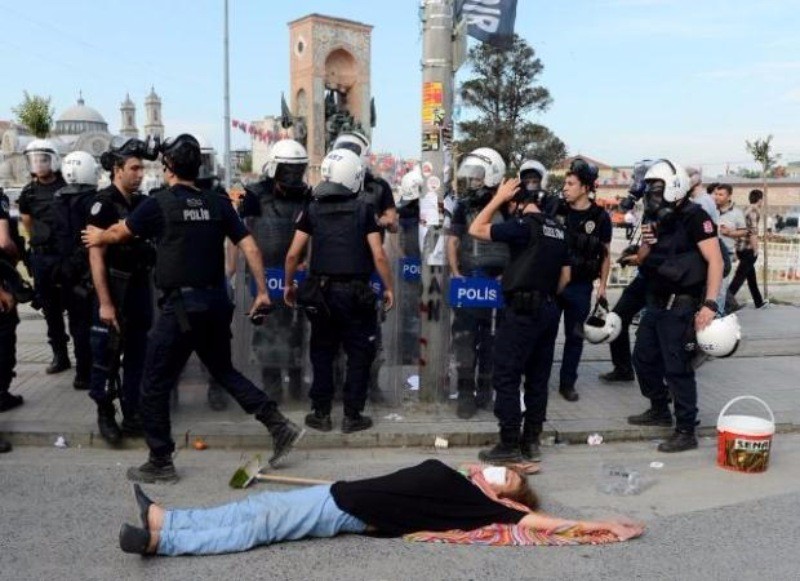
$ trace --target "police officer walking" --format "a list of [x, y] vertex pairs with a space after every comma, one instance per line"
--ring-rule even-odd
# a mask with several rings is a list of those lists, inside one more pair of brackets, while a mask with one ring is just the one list
[[[97, 404], [99, 434], [110, 444], [119, 443], [123, 436], [134, 437], [143, 435], [139, 408], [140, 392], [148, 334], [153, 318], [153, 301], [151, 285], [151, 270], [155, 263], [155, 248], [143, 238], [135, 238], [129, 242], [107, 247], [94, 247], [89, 250], [90, 265], [97, 299], [93, 309], [92, 342], [92, 367], [90, 396]], [[113, 140], [108, 151], [101, 156], [102, 167], [111, 173], [112, 184], [98, 193], [89, 215], [88, 224], [103, 229], [109, 228], [121, 220], [125, 220], [134, 209], [146, 199], [139, 191], [144, 171], [143, 160], [154, 158], [148, 153], [146, 143], [136, 138], [117, 137]], [[122, 416], [121, 430], [116, 420], [115, 397], [119, 397]], [[121, 382], [116, 383], [121, 374]]]
[[82, 151], [75, 151], [65, 157], [62, 166], [63, 175], [67, 185], [56, 192], [53, 202], [53, 236], [59, 255], [59, 261], [53, 270], [53, 278], [61, 293], [61, 303], [68, 313], [69, 331], [74, 343], [76, 373], [73, 385], [75, 389], [89, 389], [92, 361], [90, 335], [93, 290], [87, 249], [82, 244], [81, 235], [86, 226], [97, 191], [99, 166], [91, 155]]
[[[371, 418], [362, 414], [366, 402], [370, 369], [376, 350], [377, 317], [374, 292], [369, 281], [372, 272], [377, 271], [384, 285], [384, 309], [392, 308], [394, 301], [391, 274], [372, 207], [358, 198], [363, 186], [364, 170], [359, 157], [348, 149], [339, 149], [328, 153], [321, 165], [321, 181], [314, 190], [313, 201], [298, 220], [293, 240], [285, 261], [285, 283], [284, 298], [289, 307], [297, 304], [304, 307], [311, 323], [310, 356], [313, 369], [313, 382], [309, 394], [313, 411], [305, 417], [305, 425], [321, 431], [332, 430], [331, 410], [334, 392], [333, 364], [339, 350], [342, 346], [347, 356], [342, 431], [348, 433], [369, 429], [373, 423]], [[309, 276], [296, 288], [293, 281], [299, 262], [310, 239], [311, 255]]]
[[52, 209], [55, 192], [67, 185], [60, 172], [60, 158], [53, 143], [45, 139], [36, 139], [25, 148], [25, 155], [29, 170], [33, 178], [22, 190], [18, 201], [22, 222], [28, 234], [31, 254], [30, 259], [37, 299], [43, 310], [47, 328], [48, 340], [53, 351], [53, 358], [45, 372], [49, 374], [55, 374], [71, 368], [67, 347], [68, 339], [64, 322], [64, 308], [62, 304], [60, 290], [53, 282], [53, 271], [60, 260], [53, 235], [53, 218]]
[[722, 277], [723, 263], [714, 222], [700, 206], [689, 202], [687, 195], [690, 187], [689, 177], [683, 167], [664, 159], [653, 164], [646, 174], [645, 211], [643, 234], [646, 255], [641, 266], [647, 282], [646, 301], [647, 308], [640, 322], [633, 354], [633, 363], [643, 396], [650, 400], [650, 408], [644, 413], [628, 417], [628, 422], [633, 425], [669, 427], [673, 424], [668, 402], [670, 395], [673, 401], [676, 429], [672, 436], [657, 447], [660, 452], [677, 452], [696, 448], [697, 388], [692, 364], [694, 333], [708, 326], [717, 314], [717, 299]]
[[[246, 221], [257, 242], [264, 260], [264, 269], [283, 269], [285, 259], [293, 238], [295, 222], [310, 201], [312, 189], [303, 181], [308, 165], [308, 156], [304, 147], [295, 140], [284, 139], [275, 143], [270, 150], [262, 180], [246, 187], [240, 214]], [[302, 364], [304, 329], [304, 320], [299, 312], [281, 303], [253, 332], [253, 353], [262, 367], [261, 372], [264, 389], [270, 397], [280, 402], [283, 396], [283, 373], [287, 371], [289, 379], [289, 392], [294, 400], [302, 398]]]
[[[490, 148], [479, 148], [464, 156], [457, 173], [459, 195], [447, 233], [447, 255], [452, 277], [484, 277], [495, 278], [501, 275], [509, 260], [509, 249], [505, 243], [469, 236], [467, 231], [473, 221], [492, 199], [505, 173], [506, 165], [499, 153]], [[462, 419], [468, 419], [474, 416], [478, 408], [486, 408], [491, 404], [492, 398], [491, 378], [492, 354], [497, 314], [496, 309], [478, 308], [458, 308], [454, 310], [451, 334], [457, 372], [457, 416]], [[504, 219], [501, 215], [492, 213], [490, 217], [498, 223]]]
[[568, 401], [576, 401], [580, 398], [575, 388], [578, 375], [577, 371], [583, 348], [582, 326], [589, 315], [594, 281], [599, 279], [596, 295], [598, 300], [605, 298], [607, 281], [610, 270], [610, 244], [612, 236], [612, 224], [607, 212], [596, 204], [589, 196], [595, 191], [595, 183], [598, 177], [597, 167], [578, 157], [572, 163], [566, 175], [563, 191], [564, 198], [568, 206], [565, 221], [571, 258], [571, 278], [561, 297], [564, 320], [565, 340], [560, 374], [559, 393]]
[[303, 430], [288, 420], [278, 410], [276, 404], [231, 365], [230, 326], [233, 309], [225, 288], [224, 241], [226, 236], [241, 249], [254, 276], [258, 291], [251, 314], [270, 306], [263, 274], [263, 261], [257, 246], [230, 203], [217, 195], [197, 189], [194, 185], [201, 163], [199, 142], [191, 135], [183, 134], [164, 143], [161, 150], [167, 188], [159, 190], [140, 204], [125, 220], [104, 231], [89, 226], [84, 240], [90, 247], [131, 241], [135, 237], [157, 239], [155, 280], [162, 293], [159, 317], [149, 337], [142, 388], [141, 409], [144, 430], [150, 454], [146, 464], [128, 469], [128, 479], [146, 482], [170, 482], [178, 479], [171, 456], [175, 446], [171, 433], [169, 399], [190, 354], [194, 351], [217, 381], [221, 383], [245, 410], [266, 426], [273, 438], [273, 455], [269, 462], [274, 465], [286, 455], [303, 434]]
[[[499, 422], [500, 442], [492, 448], [479, 453], [480, 460], [491, 463], [539, 462], [540, 458], [539, 439], [546, 416], [549, 382], [559, 321], [559, 312], [555, 297], [564, 290], [570, 278], [569, 255], [564, 228], [553, 217], [541, 212], [537, 204], [546, 202], [536, 191], [520, 190], [520, 179], [503, 181], [497, 193], [472, 222], [468, 233], [481, 240], [503, 242], [510, 246], [511, 261], [503, 273], [502, 284], [505, 303], [504, 315], [498, 327], [494, 350], [492, 384], [496, 395], [494, 411]], [[507, 203], [513, 214], [504, 223], [493, 223], [493, 217]], [[520, 382], [524, 374], [524, 424], [519, 394]]]
[[[14, 294], [20, 280], [16, 267], [23, 249], [16, 222], [11, 216], [9, 199], [0, 187], [0, 412], [11, 410], [23, 404], [22, 396], [9, 393], [16, 363], [16, 328], [19, 322], [16, 305], [18, 301]], [[10, 451], [11, 445], [0, 438], [0, 452]]]
[[[420, 264], [421, 258], [420, 223], [420, 199], [424, 179], [418, 166], [402, 177], [400, 188], [400, 199], [398, 204], [399, 226], [399, 245], [401, 256], [412, 264]], [[417, 364], [419, 357], [419, 337], [420, 331], [419, 302], [422, 288], [421, 277], [403, 276], [401, 284], [403, 289], [399, 299], [400, 361], [404, 364]]]

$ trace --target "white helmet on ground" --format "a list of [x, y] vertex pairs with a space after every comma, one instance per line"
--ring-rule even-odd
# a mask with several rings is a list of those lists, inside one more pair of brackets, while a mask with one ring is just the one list
[[543, 164], [537, 160], [525, 160], [519, 168], [519, 179], [524, 182], [526, 178], [526, 173], [530, 172], [534, 172], [538, 174], [540, 179], [540, 189], [546, 189], [547, 187], [549, 174]]
[[30, 173], [36, 175], [43, 172], [55, 172], [59, 170], [61, 160], [55, 146], [51, 140], [45, 139], [35, 139], [28, 144], [25, 149], [25, 153], [26, 159]]
[[685, 198], [690, 190], [691, 184], [689, 176], [683, 166], [665, 159], [660, 159], [653, 163], [647, 171], [644, 178], [645, 182], [649, 182], [659, 180], [664, 183], [663, 201], [668, 203], [673, 204]]
[[506, 165], [499, 153], [492, 149], [483, 147], [466, 154], [462, 160], [457, 173], [457, 179], [466, 181], [466, 191], [476, 190], [482, 187], [493, 188], [499, 185], [506, 171]]
[[741, 337], [741, 327], [736, 314], [731, 314], [724, 317], [714, 319], [707, 327], [697, 332], [697, 344], [700, 349], [708, 355], [719, 358], [729, 357], [737, 350]]
[[412, 170], [404, 175], [401, 180], [400, 189], [400, 203], [405, 204], [419, 199], [421, 195], [424, 179], [421, 173], [419, 166], [415, 166]]
[[63, 160], [62, 171], [64, 179], [68, 184], [73, 184], [90, 185], [96, 187], [99, 179], [99, 171], [100, 167], [92, 155], [83, 151], [76, 151], [67, 155]]
[[339, 149], [348, 149], [360, 157], [363, 164], [367, 164], [370, 152], [370, 140], [363, 134], [356, 131], [350, 131], [339, 134], [335, 140], [331, 148], [332, 150]]
[[320, 170], [321, 181], [314, 190], [314, 197], [319, 198], [336, 195], [355, 195], [363, 188], [364, 168], [359, 157], [350, 149], [336, 149], [328, 153], [322, 162]]

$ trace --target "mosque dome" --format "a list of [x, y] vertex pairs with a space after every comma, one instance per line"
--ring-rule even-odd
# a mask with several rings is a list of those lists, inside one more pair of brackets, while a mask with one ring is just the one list
[[96, 110], [86, 105], [82, 97], [80, 97], [75, 105], [66, 109], [58, 118], [55, 124], [55, 129], [54, 133], [58, 135], [78, 135], [89, 132], [108, 132], [108, 124], [101, 114]]

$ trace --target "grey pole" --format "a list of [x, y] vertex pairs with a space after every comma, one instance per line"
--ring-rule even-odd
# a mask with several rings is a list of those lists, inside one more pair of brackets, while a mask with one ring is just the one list
[[[445, 175], [445, 148], [441, 133], [441, 124], [450, 124], [453, 105], [453, 0], [423, 0], [423, 112], [427, 104], [429, 113], [433, 95], [441, 88], [441, 111], [437, 112], [438, 123], [422, 117], [422, 143], [428, 142], [422, 152], [423, 176], [428, 170], [422, 194], [435, 191], [441, 206], [447, 183], [453, 171], [451, 166], [449, 176]], [[447, 284], [447, 266], [429, 265], [429, 258], [443, 232], [441, 226], [429, 228], [422, 248], [422, 281], [420, 345], [420, 401], [433, 402], [443, 395], [448, 367], [448, 355], [450, 318], [445, 295]]]
[[231, 185], [231, 131], [230, 108], [229, 66], [229, 49], [228, 0], [224, 0], [224, 169], [225, 173], [224, 184], [226, 190], [229, 190]]

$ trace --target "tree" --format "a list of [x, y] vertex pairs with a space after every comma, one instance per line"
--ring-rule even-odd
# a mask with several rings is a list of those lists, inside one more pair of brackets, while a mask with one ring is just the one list
[[567, 153], [565, 144], [545, 126], [533, 122], [527, 118], [532, 113], [543, 113], [553, 102], [547, 89], [535, 83], [544, 66], [532, 47], [522, 38], [515, 34], [511, 48], [503, 49], [484, 43], [473, 46], [469, 52], [469, 61], [475, 76], [462, 84], [458, 92], [465, 106], [478, 112], [477, 118], [459, 123], [458, 127], [462, 137], [457, 144], [459, 152], [467, 152], [482, 146], [489, 146], [495, 149], [507, 160], [510, 170], [516, 170], [525, 158], [539, 159], [546, 167], [551, 167], [565, 158]]
[[53, 122], [54, 110], [52, 106], [50, 97], [45, 98], [37, 95], [30, 96], [27, 91], [24, 91], [24, 97], [22, 103], [16, 107], [12, 108], [12, 112], [16, 115], [17, 120], [29, 132], [38, 138], [44, 138], [48, 136]]
[[746, 140], [746, 148], [753, 158], [761, 167], [762, 187], [764, 196], [762, 214], [764, 234], [764, 242], [762, 251], [764, 260], [763, 262], [764, 296], [765, 300], [769, 298], [768, 287], [768, 268], [767, 219], [769, 212], [768, 195], [767, 176], [780, 158], [780, 154], [773, 155], [771, 143], [773, 136], [769, 135], [764, 139], [758, 139], [753, 142]]
[[242, 156], [239, 162], [238, 167], [239, 170], [244, 173], [251, 173], [253, 169], [253, 162], [252, 153], [248, 152]]

